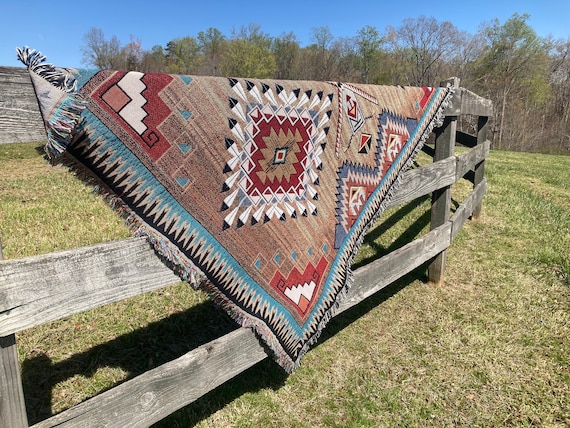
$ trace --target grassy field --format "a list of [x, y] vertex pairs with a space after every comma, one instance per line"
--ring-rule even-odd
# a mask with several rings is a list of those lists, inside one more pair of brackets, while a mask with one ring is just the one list
[[[268, 359], [160, 423], [158, 427], [270, 427], [495, 426], [570, 427], [570, 157], [492, 151], [486, 167], [489, 190], [480, 220], [467, 223], [449, 250], [445, 285], [427, 286], [423, 269], [409, 275], [362, 304], [332, 320], [318, 345], [308, 353], [299, 370], [288, 376]], [[30, 423], [36, 422], [179, 355], [236, 327], [201, 294], [181, 283], [165, 289], [29, 330], [17, 335]], [[121, 220], [67, 170], [46, 165], [33, 144], [0, 145], [0, 230], [5, 258], [17, 258], [129, 236]], [[428, 199], [387, 212], [366, 240], [357, 263], [392, 250], [428, 230]], [[457, 185], [453, 198], [460, 203], [469, 187]]]

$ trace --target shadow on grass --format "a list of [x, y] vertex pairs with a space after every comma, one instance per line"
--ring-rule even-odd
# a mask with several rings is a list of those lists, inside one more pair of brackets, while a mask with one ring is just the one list
[[[286, 382], [287, 374], [272, 359], [267, 358], [212, 391], [206, 394], [191, 404], [173, 413], [161, 421], [153, 425], [154, 428], [189, 427], [193, 426], [220, 410], [239, 397], [249, 392], [253, 392], [268, 388], [278, 389]], [[355, 306], [343, 312], [330, 320], [320, 337], [318, 343], [313, 348], [321, 345], [345, 328], [399, 292], [412, 282], [418, 280], [427, 281], [425, 264], [406, 275]]]
[[[29, 423], [34, 424], [52, 416], [51, 407], [52, 389], [59, 383], [78, 375], [90, 377], [101, 367], [119, 367], [128, 372], [128, 379], [181, 356], [195, 348], [239, 328], [227, 315], [209, 301], [180, 313], [172, 315], [160, 321], [75, 355], [63, 361], [54, 363], [44, 354], [25, 360], [22, 367], [22, 377]], [[279, 389], [286, 381], [288, 374], [271, 359], [267, 358], [187, 406], [172, 414], [154, 426], [161, 427], [193, 426], [248, 392], [256, 392], [266, 388]], [[322, 344], [356, 320], [394, 295], [414, 280], [425, 280], [425, 266], [414, 271], [352, 308], [331, 319], [317, 343]]]
[[364, 243], [368, 245], [373, 249], [374, 255], [363, 259], [353, 265], [353, 269], [363, 266], [378, 258], [388, 254], [417, 238], [425, 227], [430, 223], [430, 218], [431, 214], [429, 210], [420, 215], [410, 226], [406, 228], [400, 236], [386, 246], [379, 243], [377, 240], [389, 230], [397, 225], [403, 218], [407, 218], [414, 210], [422, 204], [430, 199], [429, 194], [410, 202], [404, 205], [388, 217], [380, 222], [370, 230], [364, 239]]
[[[54, 363], [44, 354], [25, 360], [22, 367], [22, 377], [29, 423], [34, 424], [52, 416], [51, 407], [52, 389], [59, 383], [78, 375], [90, 377], [101, 367], [119, 367], [128, 372], [128, 379], [181, 356], [195, 348], [239, 328], [228, 316], [209, 301], [180, 313], [172, 315], [160, 321], [75, 355], [63, 361]], [[272, 359], [267, 358], [189, 405], [172, 414], [154, 426], [161, 427], [192, 426], [213, 414], [244, 394], [268, 388], [279, 389], [287, 379], [287, 375]], [[322, 344], [353, 322], [397, 293], [414, 280], [426, 281], [425, 267], [420, 267], [359, 304], [331, 319], [317, 343]]]
[[197, 347], [235, 330], [237, 326], [227, 314], [210, 302], [205, 302], [182, 312], [171, 315], [159, 321], [74, 355], [65, 360], [55, 363], [47, 356], [43, 354], [24, 360], [22, 364], [22, 377], [29, 423], [33, 424], [52, 416], [51, 399], [54, 386], [77, 375], [92, 377], [100, 367], [119, 367], [128, 373], [128, 380], [147, 371], [179, 357]]
[[[34, 424], [52, 416], [52, 391], [55, 386], [76, 376], [92, 377], [98, 369], [105, 367], [118, 367], [128, 373], [127, 380], [179, 357], [195, 348], [231, 332], [238, 327], [227, 314], [210, 302], [205, 302], [142, 328], [74, 355], [63, 361], [54, 363], [47, 355], [43, 354], [25, 360], [22, 365], [22, 377], [29, 423]], [[237, 398], [249, 392], [255, 392], [266, 388], [279, 389], [287, 379], [287, 374], [269, 357], [155, 425], [161, 427], [192, 426], [221, 409]], [[398, 292], [411, 282], [418, 280], [426, 281], [424, 265], [413, 271], [354, 307], [340, 314], [330, 321], [319, 340], [319, 344], [325, 342], [347, 326]], [[420, 204], [430, 197], [426, 196], [403, 206], [371, 231], [365, 240], [378, 254], [375, 258], [386, 254], [415, 239], [429, 221], [430, 211], [423, 214], [395, 240], [387, 247], [376, 244], [375, 240], [409, 214]], [[360, 262], [354, 269], [371, 261], [371, 258]]]

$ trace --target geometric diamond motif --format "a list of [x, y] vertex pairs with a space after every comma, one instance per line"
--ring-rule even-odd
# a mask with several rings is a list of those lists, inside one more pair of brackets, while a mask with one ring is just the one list
[[[380, 184], [393, 164], [401, 150], [410, 137], [410, 129], [414, 129], [417, 123], [415, 119], [404, 118], [387, 111], [383, 111], [378, 118], [379, 139], [377, 145], [374, 167], [363, 166], [362, 164], [345, 163], [337, 172], [337, 221], [335, 233], [335, 248], [340, 248], [349, 231], [359, 216], [369, 198]], [[371, 148], [371, 142], [367, 134], [362, 133], [359, 152], [368, 153]]]
[[331, 111], [330, 107], [333, 95], [324, 96], [322, 92], [315, 93], [296, 90], [289, 92], [279, 86], [274, 89], [262, 83], [258, 85], [246, 80], [245, 88], [240, 81], [230, 78], [230, 84], [237, 98], [230, 98], [229, 105], [235, 116], [227, 121], [234, 138], [226, 138], [226, 147], [230, 157], [223, 170], [227, 175], [222, 191], [235, 193], [230, 205], [225, 200], [221, 210], [231, 210], [225, 218], [224, 229], [235, 225], [240, 228], [249, 221], [252, 225], [261, 221], [293, 219], [309, 214], [317, 215], [318, 211], [314, 201], [318, 201], [319, 172], [322, 167], [321, 155], [324, 149]]
[[417, 120], [404, 118], [387, 112], [383, 112], [379, 119], [379, 134], [382, 146], [380, 162], [383, 166], [381, 175], [384, 176], [395, 160], [402, 147], [406, 144], [410, 136], [410, 130], [415, 128]]
[[273, 162], [274, 165], [283, 164], [285, 164], [287, 156], [288, 151], [288, 147], [279, 147], [275, 149], [275, 153], [274, 157]]

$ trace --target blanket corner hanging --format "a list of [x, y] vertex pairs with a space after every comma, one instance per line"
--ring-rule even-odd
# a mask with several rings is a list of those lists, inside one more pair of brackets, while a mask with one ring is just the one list
[[62, 156], [78, 169], [99, 181], [115, 208], [126, 216], [136, 235], [145, 236], [182, 278], [207, 291], [240, 325], [252, 327], [273, 351], [276, 360], [286, 371], [292, 371], [334, 313], [351, 282], [351, 262], [365, 234], [393, 194], [402, 175], [441, 116], [450, 96], [450, 88], [383, 86], [329, 82], [263, 80], [116, 71], [67, 70], [52, 66], [38, 51], [18, 48], [18, 56], [29, 70], [46, 127], [48, 157], [54, 161]]

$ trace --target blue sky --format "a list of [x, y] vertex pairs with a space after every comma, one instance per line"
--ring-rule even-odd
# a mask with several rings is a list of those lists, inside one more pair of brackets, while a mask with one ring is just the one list
[[255, 0], [246, 2], [215, 0], [191, 1], [155, 0], [151, 1], [101, 0], [78, 2], [3, 0], [0, 30], [0, 66], [21, 66], [15, 55], [15, 47], [26, 45], [40, 51], [56, 66], [81, 67], [83, 38], [86, 32], [93, 27], [101, 29], [107, 39], [114, 35], [125, 45], [132, 35], [141, 40], [144, 50], [156, 45], [165, 46], [169, 40], [186, 36], [192, 36], [213, 26], [229, 37], [232, 30], [251, 23], [260, 25], [262, 31], [272, 36], [294, 31], [303, 46], [311, 42], [312, 28], [327, 26], [335, 37], [352, 37], [365, 25], [372, 25], [382, 33], [387, 25], [399, 26], [405, 18], [432, 17], [440, 21], [451, 21], [459, 30], [475, 33], [481, 24], [497, 18], [502, 23], [515, 13], [530, 15], [529, 24], [541, 36], [552, 36], [557, 39], [570, 40], [570, 0], [521, 0], [517, 1], [485, 0], [457, 2], [401, 0], [390, 1], [374, 0], [349, 1], [293, 0], [276, 2]]

